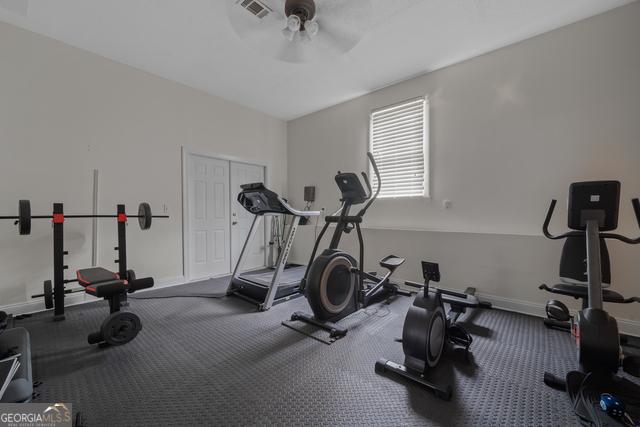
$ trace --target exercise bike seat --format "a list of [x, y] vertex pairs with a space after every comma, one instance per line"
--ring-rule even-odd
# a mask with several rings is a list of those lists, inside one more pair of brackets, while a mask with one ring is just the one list
[[402, 265], [405, 261], [405, 258], [396, 257], [395, 255], [390, 255], [378, 261], [380, 266], [389, 270], [392, 272], [397, 268]]
[[[573, 297], [577, 299], [588, 299], [588, 287], [581, 285], [561, 283], [550, 287], [544, 284], [539, 287], [541, 289], [556, 294], [564, 295]], [[619, 293], [609, 289], [602, 289], [603, 302], [620, 303], [629, 303], [638, 301], [637, 297], [626, 299]]]

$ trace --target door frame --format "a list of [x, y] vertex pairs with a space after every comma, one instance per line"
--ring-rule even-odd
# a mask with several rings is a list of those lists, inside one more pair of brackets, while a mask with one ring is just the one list
[[[269, 164], [263, 161], [255, 161], [250, 159], [211, 152], [200, 149], [194, 149], [188, 146], [181, 146], [181, 160], [182, 168], [181, 172], [182, 182], [182, 238], [183, 254], [182, 258], [183, 264], [183, 273], [184, 277], [187, 282], [192, 280], [190, 268], [190, 242], [189, 232], [190, 224], [189, 220], [188, 177], [188, 160], [189, 156], [198, 156], [212, 159], [239, 163], [243, 163], [249, 165], [259, 166], [264, 168], [264, 186], [269, 187]], [[267, 240], [267, 229], [268, 225], [265, 222], [264, 233], [265, 243]], [[265, 266], [266, 262], [267, 252], [265, 247]], [[234, 266], [230, 265], [231, 273], [233, 270]]]

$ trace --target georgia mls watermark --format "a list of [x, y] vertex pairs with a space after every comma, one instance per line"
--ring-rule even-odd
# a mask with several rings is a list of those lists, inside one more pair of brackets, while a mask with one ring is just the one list
[[72, 405], [68, 403], [25, 403], [21, 404], [3, 403], [0, 406], [0, 427], [72, 427]]

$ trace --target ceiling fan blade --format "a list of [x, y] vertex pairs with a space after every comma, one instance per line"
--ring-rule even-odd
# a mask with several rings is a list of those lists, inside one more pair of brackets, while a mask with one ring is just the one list
[[373, 8], [371, 0], [316, 0], [316, 14], [318, 18], [324, 20], [329, 19], [340, 22], [344, 22], [350, 25], [357, 25], [364, 20], [369, 20], [372, 14]]
[[424, 3], [425, 0], [396, 0], [392, 1], [377, 1], [373, 8], [374, 20], [373, 24], [377, 25], [387, 21], [399, 13], [411, 8], [421, 3]]
[[320, 30], [312, 42], [322, 45], [325, 49], [329, 49], [335, 53], [345, 53], [354, 48], [361, 40], [367, 32], [364, 28], [357, 28], [341, 25], [337, 23], [329, 21], [319, 21], [320, 26]]
[[311, 54], [307, 47], [304, 43], [294, 42], [290, 42], [283, 37], [278, 47], [278, 50], [275, 57], [279, 60], [291, 63], [303, 63], [312, 61]]
[[371, 28], [373, 15], [373, 8], [370, 0], [318, 0], [318, 8], [317, 17], [320, 28], [318, 35], [314, 38], [314, 42], [334, 54], [342, 54], [354, 48], [369, 30]]

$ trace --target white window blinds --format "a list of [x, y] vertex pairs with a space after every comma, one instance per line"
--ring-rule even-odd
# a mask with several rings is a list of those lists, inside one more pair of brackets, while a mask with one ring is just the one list
[[[427, 115], [427, 102], [425, 98], [418, 98], [372, 111], [370, 122], [370, 145], [381, 175], [382, 186], [379, 197], [393, 198], [404, 197], [428, 196], [427, 176], [428, 176], [426, 155], [428, 146], [427, 139], [426, 119]], [[372, 179], [375, 190], [378, 184], [376, 180]]]

